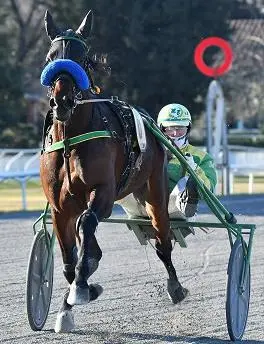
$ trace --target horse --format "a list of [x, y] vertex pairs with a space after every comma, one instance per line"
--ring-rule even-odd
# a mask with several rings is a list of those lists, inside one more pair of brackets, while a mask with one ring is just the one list
[[[53, 226], [62, 254], [64, 275], [69, 285], [65, 294], [56, 319], [55, 332], [68, 332], [75, 328], [72, 309], [74, 305], [85, 304], [97, 298], [103, 291], [99, 284], [88, 284], [89, 277], [97, 270], [102, 253], [96, 238], [96, 229], [99, 223], [110, 216], [115, 202], [132, 193], [144, 206], [153, 226], [156, 253], [165, 267], [168, 275], [167, 290], [169, 297], [174, 304], [182, 301], [189, 292], [179, 282], [171, 257], [172, 248], [168, 210], [168, 188], [166, 151], [153, 134], [146, 130], [146, 149], [141, 152], [136, 138], [134, 121], [131, 115], [131, 106], [125, 103], [106, 101], [91, 88], [91, 60], [86, 42], [91, 30], [92, 15], [90, 10], [76, 31], [69, 29], [63, 32], [58, 28], [50, 13], [46, 10], [45, 19], [45, 28], [51, 43], [46, 59], [47, 66], [53, 63], [68, 61], [82, 70], [81, 80], [76, 80], [74, 72], [57, 70], [50, 82], [49, 101], [50, 109], [45, 120], [43, 149], [40, 160], [40, 173], [43, 190], [50, 205]], [[107, 132], [111, 134], [72, 145], [66, 144], [68, 139], [88, 133]], [[60, 142], [64, 142], [64, 149], [49, 151], [49, 146]], [[80, 90], [81, 85], [86, 76], [90, 81], [89, 88]]]

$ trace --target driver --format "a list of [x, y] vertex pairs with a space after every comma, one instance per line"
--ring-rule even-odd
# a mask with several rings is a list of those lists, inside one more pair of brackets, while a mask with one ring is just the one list
[[[157, 122], [161, 129], [174, 143], [182, 152], [190, 166], [195, 172], [196, 174], [211, 191], [214, 191], [217, 181], [217, 174], [212, 157], [207, 153], [193, 146], [189, 142], [189, 136], [192, 124], [192, 120], [189, 110], [181, 104], [173, 103], [165, 106], [159, 111]], [[195, 181], [180, 163], [177, 158], [168, 151], [168, 168], [169, 190], [170, 196], [168, 209], [170, 217], [184, 217], [188, 218], [192, 217], [196, 214], [199, 197], [197, 186]]]
[[[192, 122], [190, 113], [186, 107], [180, 104], [174, 103], [165, 106], [159, 111], [157, 122], [161, 129], [174, 143], [181, 151], [190, 166], [203, 183], [213, 192], [217, 182], [217, 174], [212, 157], [207, 153], [189, 144], [189, 138]], [[198, 202], [200, 198], [195, 180], [189, 174], [186, 169], [182, 166], [177, 158], [167, 149], [168, 163], [167, 169], [168, 171], [168, 184], [170, 196], [169, 198], [168, 211], [170, 218], [181, 218], [185, 219], [194, 217], [197, 211]], [[121, 205], [129, 217], [143, 217], [147, 216], [145, 209], [134, 196], [131, 194], [114, 203]]]

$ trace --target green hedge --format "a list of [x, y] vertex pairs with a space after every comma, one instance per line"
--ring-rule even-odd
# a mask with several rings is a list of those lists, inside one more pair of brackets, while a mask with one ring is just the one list
[[229, 136], [228, 139], [228, 144], [233, 145], [240, 145], [258, 147], [264, 147], [264, 135], [258, 135], [254, 136], [235, 136]]
[[[228, 136], [228, 144], [231, 145], [247, 146], [258, 147], [264, 147], [264, 135], [246, 136], [241, 135], [238, 135], [234, 136]], [[192, 138], [191, 137], [190, 142], [192, 145], [202, 146], [206, 146], [206, 141], [203, 137], [203, 139]]]

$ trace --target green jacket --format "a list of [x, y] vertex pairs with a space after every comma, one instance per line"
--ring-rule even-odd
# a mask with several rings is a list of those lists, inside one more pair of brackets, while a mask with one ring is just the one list
[[[213, 159], [209, 154], [189, 144], [180, 150], [184, 155], [188, 153], [192, 155], [195, 163], [198, 165], [195, 171], [197, 175], [211, 191], [214, 191], [215, 187], [217, 183], [217, 174]], [[169, 190], [170, 194], [173, 189], [179, 180], [179, 179], [188, 174], [188, 172], [181, 165], [178, 159], [173, 156], [168, 163]]]

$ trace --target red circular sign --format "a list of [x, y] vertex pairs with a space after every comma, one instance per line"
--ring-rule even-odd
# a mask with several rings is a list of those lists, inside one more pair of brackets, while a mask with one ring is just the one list
[[[222, 75], [227, 72], [230, 68], [232, 63], [233, 58], [233, 54], [232, 49], [229, 43], [223, 39], [218, 37], [210, 37], [201, 41], [197, 46], [195, 50], [194, 56], [194, 60], [195, 64], [200, 71], [204, 74], [211, 77], [218, 77]], [[206, 65], [203, 59], [203, 56], [206, 49], [212, 46], [216, 46], [223, 50], [224, 56], [224, 61], [219, 66], [215, 67], [210, 67]]]

